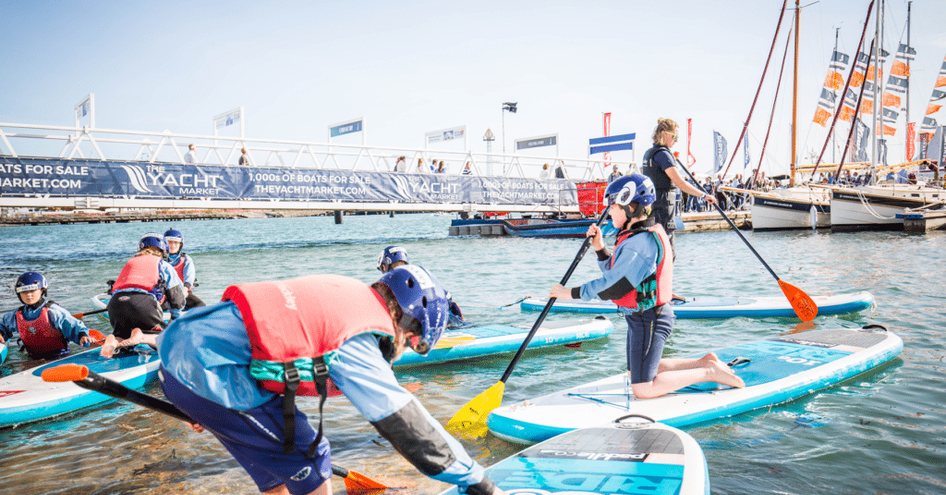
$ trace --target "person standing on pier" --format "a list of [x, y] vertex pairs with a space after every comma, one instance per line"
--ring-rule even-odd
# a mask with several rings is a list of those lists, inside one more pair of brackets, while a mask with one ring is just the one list
[[13, 337], [13, 332], [17, 333], [24, 349], [32, 359], [57, 358], [69, 353], [69, 341], [88, 347], [92, 342], [88, 329], [82, 321], [75, 318], [66, 310], [47, 297], [48, 284], [44, 276], [38, 272], [31, 271], [22, 274], [16, 280], [14, 290], [22, 306], [0, 316], [0, 343], [4, 343]]
[[196, 151], [197, 149], [195, 144], [192, 143], [188, 145], [188, 150], [184, 157], [184, 162], [187, 164], [195, 164], [197, 160], [197, 156]]
[[[458, 486], [461, 494], [502, 495], [481, 467], [412, 394], [399, 385], [390, 365], [407, 347], [423, 355], [435, 347], [446, 326], [448, 307], [447, 291], [428, 272], [415, 264], [392, 269], [371, 285], [340, 275], [317, 275], [287, 280], [238, 284], [226, 288], [221, 303], [188, 314], [171, 324], [157, 340], [162, 366], [159, 376], [166, 397], [193, 420], [192, 429], [210, 431], [252, 478], [261, 492], [327, 495], [332, 493], [331, 447], [321, 424], [322, 406], [327, 396], [342, 394], [398, 452], [426, 476]], [[295, 396], [320, 396], [318, 428], [311, 426], [306, 415], [296, 407]]]
[[598, 225], [592, 225], [586, 235], [592, 238], [591, 247], [596, 250], [602, 277], [573, 288], [567, 288], [559, 284], [552, 287], [549, 295], [559, 299], [612, 300], [625, 317], [628, 326], [627, 347], [627, 363], [633, 394], [638, 399], [656, 398], [695, 383], [710, 381], [739, 388], [744, 387], [743, 380], [736, 375], [711, 352], [698, 359], [662, 359], [663, 348], [672, 331], [675, 317], [671, 301], [673, 278], [673, 255], [669, 237], [662, 226], [654, 220], [652, 206], [657, 199], [653, 182], [642, 174], [633, 174], [610, 183], [605, 192], [613, 224], [619, 231], [613, 253], [608, 253]]
[[679, 213], [680, 208], [678, 194], [678, 189], [682, 190], [688, 194], [714, 204], [718, 203], [716, 198], [686, 181], [675, 168], [676, 161], [670, 150], [677, 140], [678, 124], [671, 119], [661, 118], [657, 122], [653, 135], [653, 146], [645, 152], [641, 172], [653, 182], [656, 190], [656, 200], [653, 206], [653, 211], [656, 222], [662, 225], [668, 236], [672, 245], [674, 245], [675, 218]]
[[124, 340], [130, 337], [133, 329], [138, 328], [147, 333], [158, 333], [163, 329], [164, 321], [162, 303], [166, 301], [170, 309], [171, 319], [175, 319], [184, 307], [186, 299], [185, 288], [176, 271], [165, 259], [167, 252], [167, 246], [162, 236], [156, 233], [147, 233], [138, 242], [138, 252], [124, 266], [109, 292], [111, 296], [107, 308], [110, 322], [113, 328], [113, 333], [110, 338]]
[[182, 251], [184, 245], [182, 232], [174, 228], [167, 230], [164, 234], [164, 239], [167, 245], [168, 251], [168, 262], [175, 270], [184, 285], [186, 295], [184, 311], [185, 310], [206, 305], [199, 297], [194, 294], [194, 289], [197, 285], [196, 280], [196, 268], [192, 258]]

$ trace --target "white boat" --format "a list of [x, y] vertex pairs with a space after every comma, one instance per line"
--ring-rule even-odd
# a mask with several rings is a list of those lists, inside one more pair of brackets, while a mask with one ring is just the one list
[[891, 185], [873, 185], [854, 188], [836, 187], [831, 188], [830, 220], [832, 230], [848, 231], [855, 230], [903, 230], [903, 218], [898, 218], [897, 214], [902, 214], [909, 209], [920, 208], [946, 201], [946, 190], [915, 185], [895, 184]]
[[804, 185], [781, 189], [777, 189], [767, 192], [752, 191], [751, 216], [753, 230], [776, 230], [822, 228], [830, 227], [830, 197], [829, 192], [823, 189]]

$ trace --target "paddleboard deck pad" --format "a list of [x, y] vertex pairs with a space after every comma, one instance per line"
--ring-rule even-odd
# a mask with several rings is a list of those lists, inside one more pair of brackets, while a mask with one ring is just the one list
[[599, 425], [631, 413], [644, 415], [671, 426], [680, 427], [714, 420], [796, 399], [836, 384], [889, 362], [901, 353], [903, 345], [899, 337], [878, 325], [870, 325], [861, 329], [831, 329], [811, 331], [740, 344], [715, 351], [722, 362], [741, 361], [731, 369], [747, 383], [745, 388], [735, 389], [711, 383], [700, 383], [654, 399], [639, 400], [633, 397], [627, 373], [623, 373], [558, 392], [496, 409], [488, 418], [487, 425], [494, 435], [511, 442], [526, 444], [535, 443], [571, 430]]
[[[786, 298], [782, 295], [769, 297], [694, 297], [681, 301], [676, 299], [671, 303], [676, 317], [680, 319], [700, 319], [742, 317], [794, 317], [795, 313]], [[867, 291], [855, 293], [812, 297], [818, 308], [818, 315], [846, 314], [867, 310], [875, 305], [874, 297]], [[610, 301], [556, 300], [550, 311], [555, 312], [590, 313], [613, 313], [618, 311], [617, 306]], [[520, 309], [527, 311], [542, 311], [548, 299], [527, 297], [520, 302]]]
[[[508, 494], [533, 495], [571, 494], [576, 495], [609, 494], [710, 494], [708, 473], [704, 456], [697, 442], [687, 434], [675, 428], [638, 417], [628, 417], [608, 425], [571, 431], [526, 449], [486, 469], [491, 479]], [[458, 493], [455, 488], [442, 493], [451, 495]]]
[[[425, 356], [420, 355], [409, 349], [394, 363], [395, 368], [438, 364], [514, 352], [518, 350], [531, 328], [501, 325], [487, 325], [470, 328], [464, 331], [456, 331], [446, 332], [441, 338], [436, 347]], [[603, 316], [589, 320], [548, 322], [541, 326], [526, 349], [535, 349], [580, 343], [609, 336], [613, 329], [613, 324]]]
[[100, 350], [96, 348], [44, 364], [0, 379], [0, 428], [42, 420], [112, 400], [109, 396], [84, 389], [71, 382], [44, 382], [40, 376], [43, 370], [65, 364], [85, 365], [92, 371], [132, 388], [140, 388], [157, 377], [157, 371], [160, 364], [158, 354], [145, 346], [138, 346], [131, 352], [120, 354], [112, 358], [100, 357]]

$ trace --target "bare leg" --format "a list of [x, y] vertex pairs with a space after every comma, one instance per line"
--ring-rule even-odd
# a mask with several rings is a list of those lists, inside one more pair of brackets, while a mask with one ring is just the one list
[[128, 339], [120, 340], [113, 335], [107, 335], [100, 352], [103, 357], [111, 358], [119, 348], [132, 347], [139, 344], [146, 344], [156, 348], [156, 335], [144, 334], [140, 328], [133, 328], [131, 335]]
[[720, 361], [716, 354], [711, 352], [699, 359], [689, 358], [684, 359], [676, 358], [669, 358], [661, 359], [658, 368], [658, 374], [663, 372], [699, 368], [707, 367], [711, 365], [713, 361]]
[[632, 389], [635, 396], [640, 399], [656, 398], [684, 387], [701, 382], [714, 382], [740, 389], [745, 386], [743, 380], [737, 376], [724, 364], [718, 361], [711, 361], [711, 365], [705, 367], [664, 372], [658, 374], [652, 382], [632, 384]]

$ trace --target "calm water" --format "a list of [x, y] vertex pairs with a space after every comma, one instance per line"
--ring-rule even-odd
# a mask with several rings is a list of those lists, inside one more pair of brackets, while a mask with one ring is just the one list
[[[746, 234], [781, 277], [814, 295], [869, 289], [879, 301], [874, 313], [817, 319], [818, 327], [881, 323], [904, 338], [905, 348], [901, 358], [885, 368], [800, 401], [688, 429], [707, 455], [714, 493], [946, 493], [946, 430], [943, 329], [946, 318], [942, 294], [946, 236], [890, 233], [837, 234], [800, 232]], [[196, 259], [200, 284], [198, 292], [206, 301], [217, 300], [228, 283], [319, 273], [339, 273], [370, 281], [376, 278], [375, 259], [385, 244], [405, 245], [414, 261], [426, 266], [448, 286], [472, 322], [530, 325], [538, 314], [500, 307], [527, 295], [542, 295], [559, 280], [580, 244], [578, 240], [449, 238], [447, 216], [403, 215], [346, 217], [343, 226], [334, 226], [331, 217], [178, 222], [174, 225], [186, 234], [185, 250]], [[114, 403], [61, 419], [0, 431], [0, 493], [257, 493], [253, 483], [209, 434], [196, 434], [166, 417], [125, 404]], [[52, 297], [73, 312], [92, 310], [89, 298], [104, 289], [106, 279], [114, 278], [144, 232], [165, 230], [172, 224], [142, 223], [0, 228], [0, 287], [11, 288], [17, 275], [28, 268], [42, 270], [50, 280]], [[732, 232], [680, 235], [676, 292], [688, 295], [778, 295], [777, 285]], [[617, 330], [611, 339], [573, 349], [526, 355], [507, 384], [505, 402], [520, 400], [620, 372], [624, 365], [624, 321], [613, 315]], [[341, 397], [327, 402], [326, 415], [336, 463], [404, 487], [399, 493], [433, 494], [444, 486], [418, 475]], [[497, 381], [509, 357], [399, 373], [402, 383], [421, 384], [417, 394], [434, 416], [445, 422], [461, 404]], [[679, 320], [666, 353], [684, 354], [791, 331], [797, 322], [785, 319]], [[519, 449], [492, 437], [466, 446], [483, 464], [492, 464]], [[579, 282], [594, 277], [597, 270], [589, 255], [572, 279]], [[13, 352], [1, 373], [22, 370], [25, 358]], [[11, 289], [0, 290], [0, 309], [17, 305]], [[303, 399], [299, 406], [317, 415], [317, 402]], [[89, 317], [90, 326], [108, 330], [107, 321]], [[157, 385], [147, 391], [160, 395]]]

